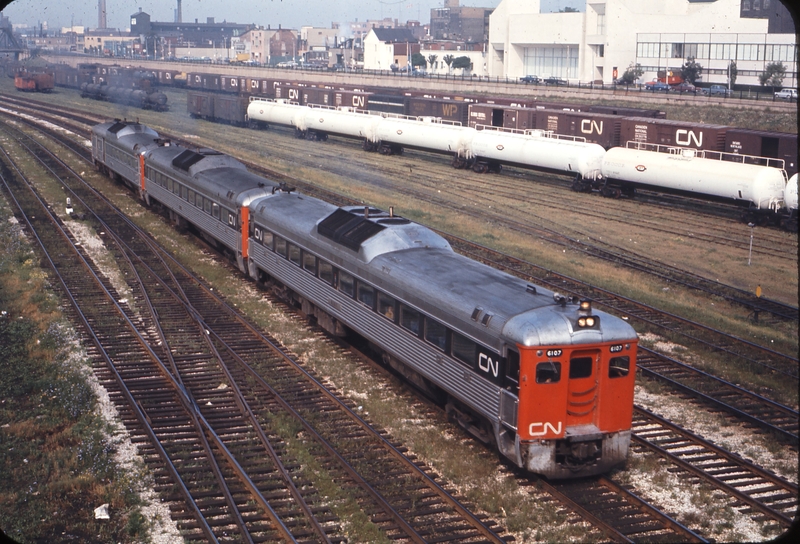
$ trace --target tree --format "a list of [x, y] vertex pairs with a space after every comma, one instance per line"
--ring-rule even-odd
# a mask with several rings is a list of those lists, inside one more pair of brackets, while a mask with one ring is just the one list
[[681, 69], [681, 73], [683, 80], [693, 84], [700, 78], [702, 71], [702, 66], [696, 62], [694, 57], [688, 57], [685, 63]]
[[451, 65], [455, 59], [454, 55], [448, 54], [443, 57], [443, 61], [445, 62], [448, 67], [448, 72], [450, 72], [451, 66]]
[[733, 87], [737, 78], [738, 72], [737, 66], [735, 61], [731, 60], [728, 66], [728, 74], [729, 88]]
[[455, 69], [460, 68], [470, 70], [472, 67], [472, 61], [466, 56], [456, 57], [452, 62], [452, 67]]
[[570, 7], [568, 6], [562, 9], [559, 9], [558, 13], [576, 13], [580, 11], [576, 8]]
[[620, 83], [627, 84], [633, 84], [637, 80], [643, 75], [644, 71], [640, 64], [635, 64], [631, 63], [620, 79]]
[[786, 73], [786, 68], [780, 61], [775, 63], [771, 63], [766, 66], [764, 72], [758, 76], [759, 81], [762, 86], [770, 85], [773, 89], [776, 87], [781, 87], [783, 79]]
[[438, 55], [432, 54], [427, 57], [427, 59], [428, 63], [431, 69], [433, 69], [435, 64], [438, 59]]
[[427, 62], [425, 58], [422, 54], [418, 53], [413, 53], [412, 57], [411, 58], [411, 63], [413, 69], [413, 67], [422, 66], [426, 66]]

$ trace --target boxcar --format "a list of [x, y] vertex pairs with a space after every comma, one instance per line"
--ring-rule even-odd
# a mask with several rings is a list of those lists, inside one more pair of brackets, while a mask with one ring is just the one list
[[638, 117], [626, 117], [622, 119], [620, 137], [620, 144], [624, 146], [626, 142], [630, 141], [679, 147], [685, 147], [704, 150], [723, 151], [725, 147], [725, 133], [730, 128], [726, 126]]
[[406, 115], [413, 116], [423, 116], [440, 118], [444, 120], [459, 122], [466, 126], [468, 122], [468, 113], [469, 103], [461, 101], [436, 99], [429, 99], [413, 97], [406, 97]]
[[724, 152], [780, 159], [784, 160], [784, 166], [788, 176], [791, 176], [798, 172], [798, 135], [792, 133], [772, 132], [732, 127], [726, 131]]

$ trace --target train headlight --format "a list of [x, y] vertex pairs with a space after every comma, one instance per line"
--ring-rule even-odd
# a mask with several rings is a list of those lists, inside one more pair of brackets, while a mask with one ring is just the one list
[[580, 316], [577, 322], [579, 328], [589, 328], [594, 327], [598, 323], [598, 319], [594, 316]]
[[590, 300], [586, 299], [580, 301], [579, 309], [583, 312], [590, 313], [592, 309], [591, 302]]

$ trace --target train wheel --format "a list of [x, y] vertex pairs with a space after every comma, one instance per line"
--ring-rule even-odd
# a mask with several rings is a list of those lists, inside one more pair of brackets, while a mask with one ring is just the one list
[[473, 166], [472, 168], [474, 172], [482, 174], [487, 172], [489, 168], [487, 163], [480, 162], [476, 162]]
[[466, 159], [457, 155], [456, 154], [453, 158], [452, 162], [452, 166], [457, 169], [462, 169], [466, 167], [467, 163]]

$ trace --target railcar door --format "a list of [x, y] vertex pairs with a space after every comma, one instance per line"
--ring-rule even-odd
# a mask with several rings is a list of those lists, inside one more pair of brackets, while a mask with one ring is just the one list
[[599, 350], [581, 350], [572, 352], [569, 362], [569, 368], [566, 427], [594, 424], [597, 410], [599, 387], [599, 369], [601, 353]]

